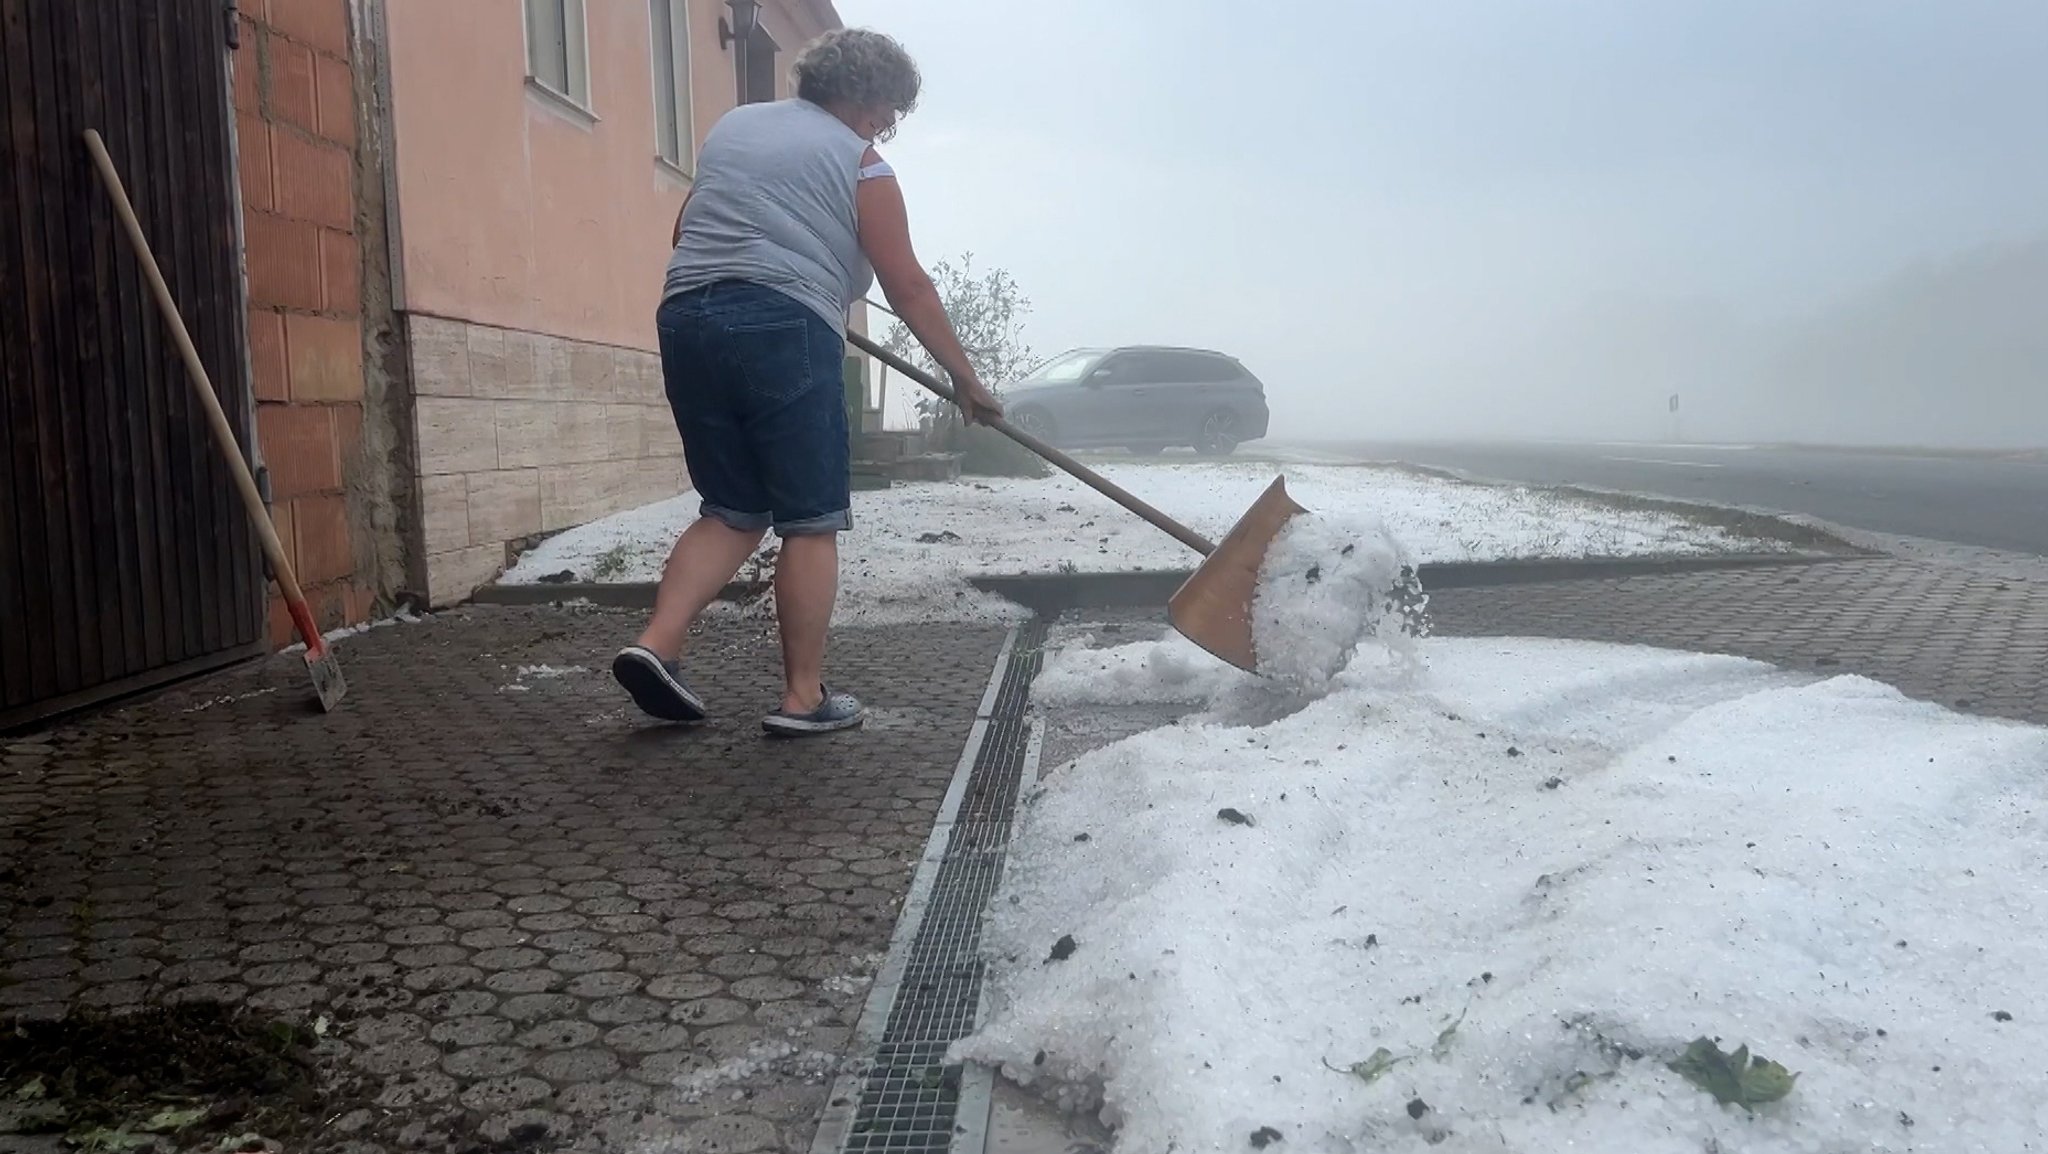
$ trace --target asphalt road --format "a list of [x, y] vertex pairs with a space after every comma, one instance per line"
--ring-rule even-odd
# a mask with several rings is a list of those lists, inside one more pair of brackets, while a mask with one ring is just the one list
[[1806, 515], [1859, 530], [2048, 556], [2048, 454], [1977, 455], [1798, 447], [1596, 443], [1451, 444], [1274, 442], [1245, 447], [1247, 455], [1263, 450], [1299, 460], [1397, 461], [1452, 470], [1482, 478], [1542, 485], [1575, 484], [1611, 490]]

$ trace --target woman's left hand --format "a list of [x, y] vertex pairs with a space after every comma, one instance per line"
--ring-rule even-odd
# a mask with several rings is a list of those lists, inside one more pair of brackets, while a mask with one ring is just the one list
[[1004, 408], [1000, 400], [975, 378], [954, 378], [955, 401], [961, 411], [966, 423], [987, 425], [1003, 416]]

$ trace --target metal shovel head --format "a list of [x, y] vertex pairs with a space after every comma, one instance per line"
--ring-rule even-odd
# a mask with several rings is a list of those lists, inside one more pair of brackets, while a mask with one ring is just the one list
[[305, 652], [305, 662], [321, 707], [324, 712], [330, 712], [337, 708], [347, 693], [347, 684], [339, 664], [332, 652], [323, 644], [319, 644], [316, 635], [315, 644], [309, 645]]
[[1208, 652], [1248, 672], [1257, 672], [1257, 656], [1251, 610], [1259, 576], [1270, 544], [1293, 517], [1308, 512], [1287, 494], [1282, 476], [1265, 491], [1168, 602], [1169, 618], [1175, 629]]

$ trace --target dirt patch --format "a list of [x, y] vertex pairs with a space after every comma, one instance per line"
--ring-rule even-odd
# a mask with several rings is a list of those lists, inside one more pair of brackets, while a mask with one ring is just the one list
[[117, 1015], [81, 1011], [51, 1022], [0, 1022], [0, 1133], [60, 1135], [78, 1150], [133, 1151], [264, 1148], [258, 1137], [297, 1150], [330, 1114], [331, 1096], [322, 1084], [313, 1050], [319, 1040], [311, 1026], [276, 1021], [216, 1003], [194, 1003]]

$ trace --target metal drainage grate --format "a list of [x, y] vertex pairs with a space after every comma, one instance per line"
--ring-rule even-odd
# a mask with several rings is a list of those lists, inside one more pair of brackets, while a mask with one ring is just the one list
[[979, 952], [982, 918], [1001, 875], [1029, 743], [1026, 710], [1030, 685], [1039, 669], [1046, 626], [1036, 619], [1019, 628], [922, 918], [909, 949], [903, 975], [876, 1052], [860, 1083], [857, 1105], [842, 1148], [850, 1154], [872, 1151], [941, 1153], [949, 1150], [956, 1131], [962, 1069], [943, 1064], [948, 1047], [975, 1029], [984, 972]]

